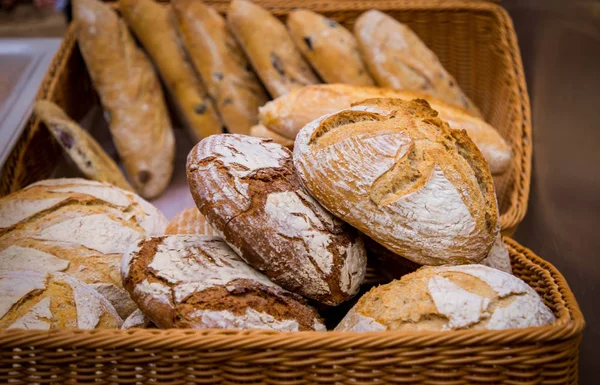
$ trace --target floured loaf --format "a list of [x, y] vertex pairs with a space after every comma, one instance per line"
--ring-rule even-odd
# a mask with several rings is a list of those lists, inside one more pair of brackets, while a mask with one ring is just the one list
[[197, 145], [188, 156], [187, 170], [191, 193], [200, 210], [237, 253], [253, 267], [263, 272], [272, 280], [286, 289], [327, 304], [338, 304], [356, 294], [364, 277], [366, 266], [366, 258], [362, 241], [352, 229], [335, 218], [320, 205], [303, 189], [294, 169], [290, 150], [267, 140], [241, 135], [219, 135], [207, 138]]
[[197, 207], [191, 207], [186, 209], [185, 209], [174, 217], [169, 223], [165, 231], [165, 235], [186, 234], [192, 234], [212, 236], [218, 236], [219, 234], [207, 221], [205, 217], [200, 212]]
[[84, 283], [63, 273], [42, 273], [38, 271], [0, 271], [0, 329], [32, 329], [47, 330], [61, 328], [93, 329], [98, 328], [120, 328], [122, 320], [112, 305], [101, 295]]
[[394, 111], [382, 110], [369, 106], [356, 106], [315, 120], [303, 128], [296, 139], [294, 150], [294, 162], [297, 172], [310, 194], [328, 210], [390, 250], [417, 263], [434, 265], [475, 263], [481, 261], [488, 254], [498, 232], [498, 211], [491, 174], [481, 154], [463, 131], [451, 130], [422, 99], [409, 102], [400, 102]]
[[123, 257], [121, 269], [124, 286], [143, 312], [153, 323], [162, 328], [179, 328], [262, 329], [282, 331], [325, 331], [324, 326], [315, 310], [305, 304], [300, 297], [284, 290], [250, 267], [220, 238], [194, 235], [173, 235], [153, 238], [141, 242]]
[[374, 288], [362, 297], [335, 329], [337, 331], [430, 331], [472, 329], [498, 329], [521, 328], [551, 324], [556, 318], [539, 295], [522, 280], [504, 272], [482, 265], [465, 265], [459, 266], [425, 267], [396, 281]]
[[5, 270], [9, 265], [13, 269], [27, 265], [39, 271], [62, 271], [82, 281], [98, 288], [113, 304], [123, 319], [136, 308], [121, 287], [119, 269], [120, 258], [127, 248], [148, 236], [162, 235], [167, 224], [166, 218], [153, 206], [135, 194], [104, 183], [79, 179], [55, 179], [41, 181], [0, 199], [0, 260]]

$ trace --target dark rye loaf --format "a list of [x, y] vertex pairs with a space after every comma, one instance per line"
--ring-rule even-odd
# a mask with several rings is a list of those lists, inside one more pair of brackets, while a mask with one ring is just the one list
[[240, 135], [224, 135], [211, 136], [199, 143], [188, 155], [187, 174], [192, 195], [199, 209], [213, 227], [222, 233], [225, 240], [246, 261], [255, 268], [263, 272], [272, 280], [286, 289], [330, 305], [339, 304], [356, 294], [364, 277], [366, 266], [366, 258], [362, 240], [351, 228], [335, 218], [314, 200], [302, 187], [293, 167], [291, 152], [280, 145], [264, 139]]
[[160, 328], [178, 328], [263, 329], [285, 331], [325, 331], [324, 327], [316, 311], [303, 303], [302, 298], [284, 290], [247, 265], [227, 245], [221, 238], [196, 235], [173, 235], [151, 238], [141, 242], [123, 257], [121, 269], [124, 286], [146, 316]]

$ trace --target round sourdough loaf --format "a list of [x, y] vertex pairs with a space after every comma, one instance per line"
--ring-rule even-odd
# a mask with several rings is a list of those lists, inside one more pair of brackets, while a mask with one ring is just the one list
[[78, 280], [63, 273], [44, 273], [37, 271], [18, 270], [20, 271], [0, 271], [0, 294], [0, 329], [33, 329], [46, 330], [60, 328], [76, 328], [83, 329], [106, 328], [119, 328], [123, 322], [114, 308], [108, 301], [89, 286]]
[[56, 179], [41, 181], [0, 199], [0, 267], [4, 270], [29, 269], [41, 271], [62, 271], [94, 287], [114, 305], [121, 317], [125, 318], [135, 309], [135, 305], [120, 284], [119, 264], [123, 253], [132, 245], [148, 236], [162, 235], [167, 223], [166, 218], [153, 206], [135, 194], [108, 184], [80, 179]]
[[204, 139], [188, 155], [187, 170], [191, 193], [200, 210], [215, 229], [223, 234], [224, 239], [243, 259], [255, 268], [263, 272], [272, 280], [286, 289], [330, 305], [339, 304], [356, 294], [364, 277], [366, 266], [366, 257], [362, 241], [355, 231], [335, 218], [316, 202], [302, 187], [293, 167], [291, 152], [282, 146], [268, 140], [240, 135], [217, 135]]
[[555, 317], [539, 295], [522, 280], [504, 272], [482, 265], [465, 265], [459, 266], [424, 267], [393, 282], [374, 288], [362, 297], [355, 306], [336, 327], [335, 331], [431, 331], [469, 329], [504, 329], [546, 325], [555, 321]]
[[285, 291], [249, 266], [220, 238], [195, 235], [172, 235], [161, 237], [155, 237], [141, 242], [123, 257], [121, 269], [124, 286], [146, 316], [160, 328], [172, 328], [268, 329], [282, 331], [305, 331], [325, 329], [316, 311], [303, 303], [301, 297]]
[[393, 252], [420, 264], [459, 264], [479, 262], [487, 255], [498, 232], [498, 211], [492, 178], [484, 159], [464, 131], [451, 130], [422, 99], [408, 102], [398, 101], [394, 110], [383, 110], [370, 106], [357, 106], [322, 117], [310, 123], [301, 130], [295, 142], [294, 161], [297, 172], [310, 194], [332, 213], [364, 233]]
[[200, 212], [197, 207], [191, 207], [186, 209], [185, 209], [174, 217], [169, 223], [165, 231], [165, 235], [186, 234], [194, 234], [212, 236], [216, 236], [220, 234], [209, 224], [204, 216]]

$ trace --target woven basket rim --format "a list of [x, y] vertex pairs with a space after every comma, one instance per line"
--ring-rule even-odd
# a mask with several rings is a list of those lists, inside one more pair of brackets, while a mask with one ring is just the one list
[[48, 331], [11, 329], [7, 330], [0, 330], [0, 346], [4, 348], [21, 348], [25, 346], [36, 346], [48, 348], [61, 348], [67, 344], [70, 348], [101, 349], [240, 349], [248, 350], [259, 349], [279, 349], [284, 350], [305, 349], [368, 349], [376, 347], [380, 349], [399, 347], [439, 347], [446, 346], [465, 347], [503, 345], [509, 344], [512, 346], [531, 343], [546, 343], [570, 339], [580, 335], [585, 326], [585, 321], [575, 298], [562, 274], [551, 264], [510, 238], [503, 237], [510, 252], [517, 255], [533, 268], [541, 269], [546, 278], [552, 281], [552, 296], [558, 300], [557, 321], [551, 325], [518, 329], [494, 330], [427, 331], [409, 332], [388, 331], [380, 332], [284, 332], [253, 330], [231, 330], [209, 329], [202, 330], [184, 329], [133, 329], [127, 330], [105, 329], [86, 330], [68, 329], [56, 329]]

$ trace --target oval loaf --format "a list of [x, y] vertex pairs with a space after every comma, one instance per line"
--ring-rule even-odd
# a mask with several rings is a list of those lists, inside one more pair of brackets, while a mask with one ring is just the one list
[[385, 111], [369, 106], [358, 106], [325, 116], [309, 124], [301, 130], [295, 142], [294, 161], [297, 172], [310, 194], [332, 213], [395, 253], [421, 264], [459, 264], [479, 262], [487, 255], [498, 232], [498, 212], [492, 178], [481, 154], [463, 131], [451, 130], [422, 99], [409, 102], [399, 102], [396, 111]]
[[465, 265], [459, 266], [424, 267], [393, 282], [374, 288], [362, 297], [334, 330], [339, 331], [436, 331], [466, 329], [488, 329], [492, 330], [546, 325], [555, 321], [555, 317], [539, 295], [522, 280], [504, 272], [482, 265]]
[[93, 329], [98, 328], [120, 328], [122, 320], [112, 305], [102, 296], [90, 287], [78, 280], [63, 273], [44, 273], [37, 271], [20, 270], [18, 271], [0, 271], [0, 325], [0, 329], [30, 329], [47, 330], [61, 328]]
[[455, 79], [444, 68], [438, 58], [409, 27], [388, 15], [377, 10], [371, 10], [362, 14], [355, 22], [354, 31], [360, 49], [366, 64], [379, 86], [420, 91], [430, 94], [448, 103], [465, 109], [476, 116], [481, 117], [480, 111], [459, 87]]
[[152, 238], [141, 242], [123, 257], [121, 269], [124, 285], [145, 315], [160, 328], [179, 328], [262, 329], [286, 331], [326, 330], [315, 310], [304, 304], [301, 297], [285, 291], [249, 266], [220, 238], [194, 235], [172, 235]]
[[135, 194], [104, 183], [79, 179], [56, 179], [41, 181], [0, 199], [0, 261], [10, 261], [15, 269], [21, 260], [39, 271], [62, 271], [84, 282], [96, 287], [98, 291], [107, 296], [124, 319], [135, 309], [135, 305], [122, 288], [120, 281], [119, 264], [123, 253], [132, 245], [148, 236], [162, 235], [167, 224], [166, 218], [153, 206]]
[[223, 234], [224, 239], [247, 262], [286, 289], [327, 304], [338, 304], [356, 294], [363, 279], [366, 268], [366, 258], [362, 241], [350, 227], [337, 220], [304, 191], [295, 172], [290, 151], [280, 145], [263, 139], [239, 135], [220, 135], [207, 138], [197, 145], [188, 156], [187, 170], [191, 193], [197, 205], [213, 227]]

